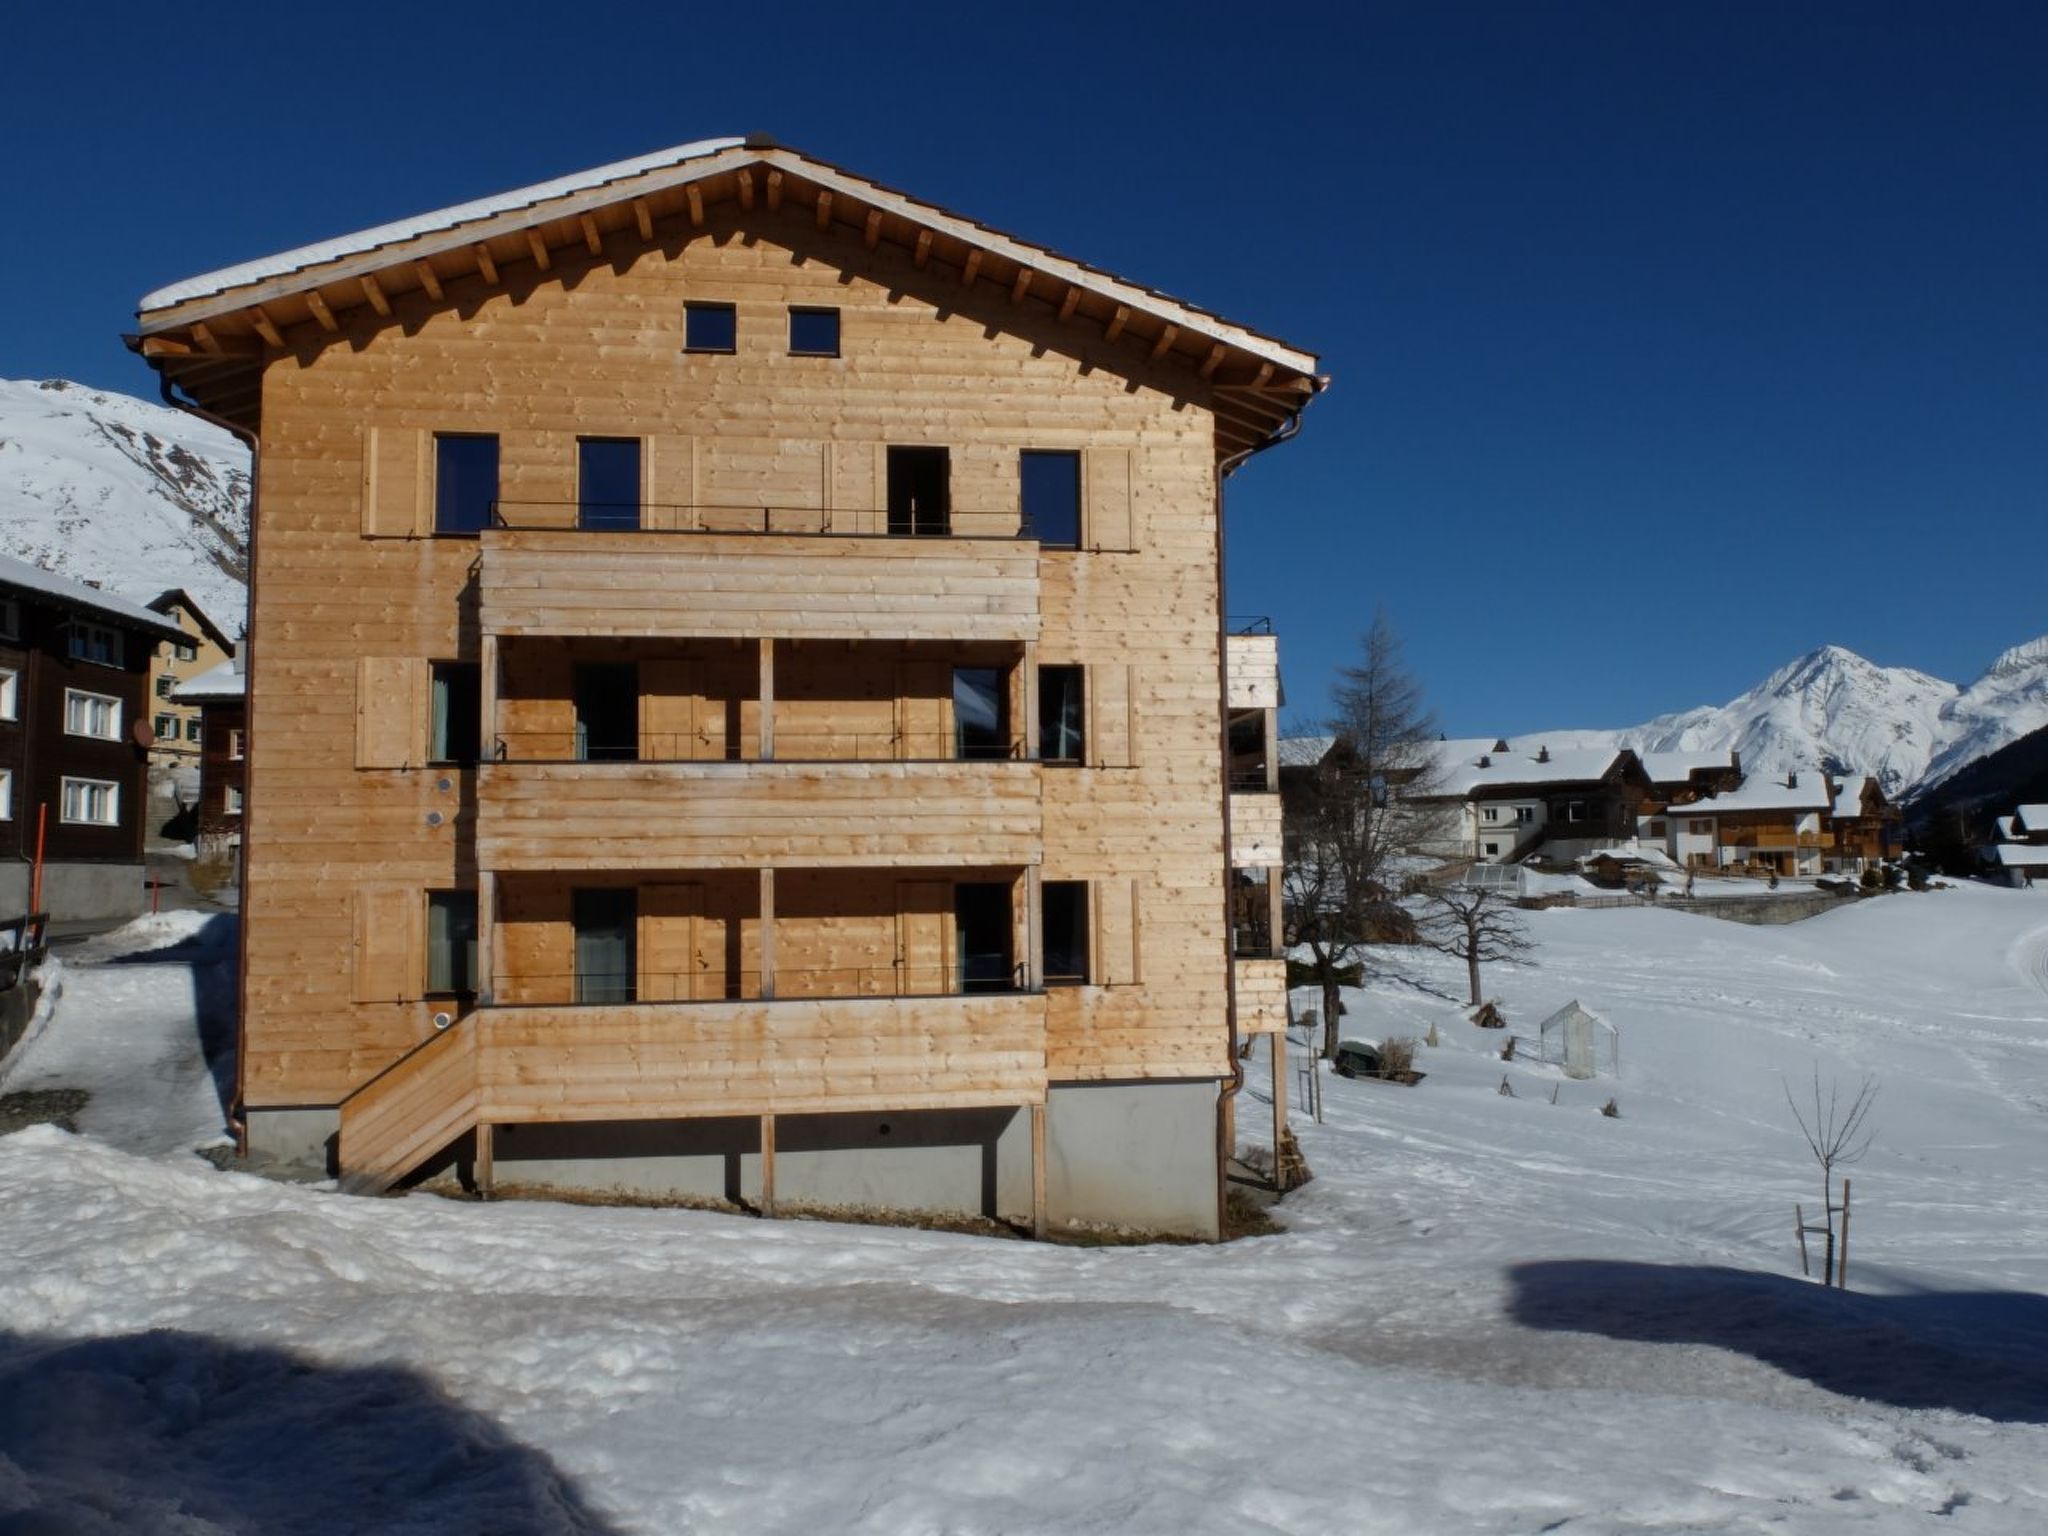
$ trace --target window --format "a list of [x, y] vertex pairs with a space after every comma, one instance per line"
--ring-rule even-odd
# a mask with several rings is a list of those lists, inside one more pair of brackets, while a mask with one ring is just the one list
[[0, 720], [12, 721], [18, 719], [18, 673], [11, 669], [0, 670]]
[[[1013, 927], [1011, 903], [1012, 887], [1009, 882], [961, 881], [954, 886], [956, 957], [956, 988], [962, 992], [999, 992], [1013, 990], [1016, 985], [1012, 954]], [[906, 983], [918, 991], [915, 977]]]
[[197, 646], [190, 642], [181, 642], [174, 645], [174, 654], [176, 659], [183, 662], [191, 662], [196, 660], [198, 655]]
[[1516, 807], [1516, 820], [1519, 826], [1532, 824], [1535, 818], [1535, 808], [1531, 806]]
[[0, 768], [0, 820], [13, 820], [13, 768]]
[[201, 720], [196, 716], [186, 718], [184, 733], [186, 741], [193, 743], [199, 743], [202, 738], [202, 731]]
[[481, 670], [476, 663], [434, 662], [431, 667], [430, 761], [442, 764], [474, 765], [480, 756], [481, 716]]
[[789, 314], [789, 350], [792, 355], [836, 357], [840, 354], [840, 310], [833, 308], [791, 307]]
[[1008, 692], [1004, 673], [999, 668], [957, 667], [953, 668], [953, 689], [956, 759], [1008, 758], [1012, 755], [1008, 716]]
[[639, 439], [587, 438], [578, 441], [579, 489], [578, 527], [588, 530], [637, 530], [641, 525], [641, 445]]
[[1084, 756], [1084, 668], [1074, 665], [1039, 667], [1039, 756], [1042, 761], [1079, 763]]
[[1709, 819], [1693, 819], [1688, 822], [1688, 832], [1693, 835], [1708, 836], [1712, 835], [1714, 828], [1713, 821]]
[[435, 439], [435, 533], [461, 535], [475, 533], [490, 525], [499, 492], [499, 439], [494, 435], [439, 434]]
[[427, 970], [425, 990], [429, 995], [474, 994], [477, 990], [477, 894], [473, 891], [428, 891], [427, 896]]
[[1662, 838], [1666, 836], [1667, 826], [1666, 822], [1662, 820], [1651, 820], [1648, 829], [1648, 835], [1654, 838]]
[[1499, 851], [1498, 843], [1485, 843], [1484, 850], [1487, 855], [1497, 855]]
[[1026, 451], [1020, 454], [1020, 480], [1023, 535], [1052, 548], [1077, 548], [1080, 542], [1081, 469], [1079, 453], [1070, 451]]
[[886, 451], [886, 499], [887, 533], [898, 536], [944, 536], [950, 532], [950, 451], [943, 447], [913, 446], [889, 446]]
[[160, 699], [169, 699], [174, 691], [177, 681], [173, 676], [165, 675], [156, 679], [154, 686], [155, 696]]
[[1489, 807], [1484, 810], [1484, 819], [1488, 822], [1493, 822], [1498, 821], [1500, 814], [1499, 808]]
[[223, 788], [223, 809], [226, 814], [241, 815], [243, 808], [243, 790], [237, 786], [230, 785]]
[[122, 666], [124, 657], [122, 632], [108, 627], [83, 621], [73, 621], [68, 629], [67, 648], [70, 658], [116, 667]]
[[227, 739], [227, 755], [230, 759], [239, 760], [245, 756], [244, 731], [239, 728], [229, 728], [226, 733]]
[[20, 636], [20, 610], [18, 601], [13, 599], [0, 600], [0, 637], [15, 639]]
[[732, 353], [736, 351], [736, 308], [732, 303], [686, 302], [685, 307], [685, 350], [689, 352], [718, 353]]
[[67, 824], [92, 825], [112, 827], [119, 825], [119, 786], [111, 782], [80, 778], [64, 777], [61, 783], [61, 821]]
[[1075, 986], [1087, 983], [1089, 971], [1088, 883], [1080, 881], [1045, 881], [1042, 886], [1043, 973], [1046, 986]]
[[155, 717], [153, 724], [154, 734], [159, 740], [176, 741], [181, 733], [178, 719], [174, 715], [160, 714]]
[[1566, 811], [1566, 821], [1571, 822], [1580, 822], [1586, 819], [1586, 808], [1584, 802], [1567, 802]]
[[115, 741], [120, 740], [120, 700], [96, 694], [68, 687], [65, 691], [65, 734]]

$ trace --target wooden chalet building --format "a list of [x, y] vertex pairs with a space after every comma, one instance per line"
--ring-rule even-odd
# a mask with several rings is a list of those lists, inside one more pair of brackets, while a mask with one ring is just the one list
[[770, 141], [725, 139], [684, 146], [193, 279], [145, 297], [134, 344], [179, 396], [260, 446], [249, 665], [240, 1103], [250, 1152], [275, 1163], [335, 1161], [349, 1187], [369, 1190], [455, 1162], [480, 1184], [605, 1188], [817, 1205], [913, 1207], [1215, 1234], [1248, 992], [1275, 993], [1278, 961], [1232, 958], [1233, 870], [1268, 864], [1268, 817], [1227, 793], [1225, 695], [1252, 711], [1278, 704], [1270, 646], [1226, 644], [1221, 571], [1221, 481], [1251, 454], [1290, 435], [1321, 381], [1313, 355]]
[[1446, 834], [1440, 852], [1482, 863], [1513, 863], [1536, 855], [1567, 862], [1607, 845], [1636, 836], [1643, 807], [1652, 800], [1651, 782], [1635, 752], [1611, 747], [1570, 747], [1553, 750], [1546, 744], [1474, 739], [1437, 742], [1429, 794], [1419, 797], [1444, 807]]
[[18, 561], [0, 558], [0, 910], [9, 918], [30, 911], [39, 841], [44, 865], [39, 908], [58, 921], [127, 917], [142, 909], [146, 763], [151, 745], [147, 678], [158, 646], [177, 643], [184, 634], [174, 621], [138, 603]]
[[1986, 863], [1995, 877], [2015, 886], [2032, 886], [2038, 881], [2048, 881], [2048, 804], [2019, 804], [2010, 815], [1995, 818], [1996, 839], [1986, 851]]

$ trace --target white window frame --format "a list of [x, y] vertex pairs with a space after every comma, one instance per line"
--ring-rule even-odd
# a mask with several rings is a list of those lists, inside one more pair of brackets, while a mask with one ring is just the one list
[[[70, 624], [67, 651], [69, 658], [99, 665], [122, 667], [125, 663], [124, 637], [122, 631], [114, 627], [74, 619]], [[101, 647], [107, 655], [94, 654]]]
[[0, 821], [12, 821], [14, 814], [13, 804], [14, 772], [12, 767], [0, 767]]
[[16, 721], [19, 717], [19, 672], [12, 668], [0, 669], [0, 721]]
[[240, 815], [243, 810], [243, 789], [237, 786], [228, 785], [224, 786], [223, 807], [225, 814]]
[[245, 759], [246, 745], [244, 728], [231, 726], [227, 731], [227, 747], [226, 754], [229, 759], [237, 761]]
[[189, 662], [196, 661], [198, 654], [197, 642], [187, 640], [174, 643], [173, 648], [174, 659], [181, 662]]
[[[116, 782], [64, 775], [61, 781], [60, 820], [63, 824], [105, 827], [118, 827], [120, 823], [120, 785]], [[106, 813], [104, 817], [73, 813], [90, 810], [89, 797], [93, 791], [104, 791]]]
[[[66, 735], [98, 740], [117, 742], [121, 741], [121, 701], [118, 697], [99, 694], [83, 689], [68, 686], [65, 691], [64, 712], [64, 731]], [[105, 731], [88, 728], [86, 716], [82, 711], [74, 720], [74, 705], [105, 705], [110, 727]]]
[[200, 717], [196, 715], [188, 715], [184, 721], [184, 727], [183, 738], [185, 742], [192, 744], [200, 743], [202, 739], [202, 729]]
[[180, 723], [175, 715], [166, 713], [155, 716], [154, 720], [155, 734], [159, 740], [176, 740], [181, 730]]

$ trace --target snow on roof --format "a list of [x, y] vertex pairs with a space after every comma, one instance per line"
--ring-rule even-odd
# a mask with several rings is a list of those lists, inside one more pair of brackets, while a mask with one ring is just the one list
[[1737, 789], [1671, 808], [1671, 814], [1688, 817], [1708, 815], [1733, 814], [1764, 810], [1829, 810], [1833, 802], [1824, 776], [1816, 772], [1799, 774], [1799, 784], [1790, 787], [1781, 779], [1750, 778]]
[[1484, 791], [1516, 786], [1591, 781], [1603, 778], [1621, 753], [1616, 747], [1513, 748], [1505, 752], [1495, 751], [1493, 738], [1465, 738], [1434, 743], [1439, 794], [1468, 799]]
[[2000, 843], [1993, 849], [1997, 862], [2006, 867], [2048, 868], [2048, 845], [2038, 845]]
[[1283, 738], [1279, 743], [1279, 762], [1281, 767], [1314, 767], [1321, 763], [1337, 741], [1332, 735]]
[[1685, 782], [1695, 771], [1710, 771], [1718, 769], [1731, 769], [1737, 766], [1732, 748], [1718, 751], [1664, 751], [1639, 753], [1640, 760], [1653, 783]]
[[1606, 857], [1618, 863], [1676, 869], [1678, 865], [1660, 849], [1634, 844], [1613, 846], [1597, 849], [1577, 861], [1582, 865]]
[[1859, 775], [1850, 777], [1840, 785], [1832, 810], [1832, 815], [1838, 818], [1852, 818], [1862, 816], [1862, 802], [1865, 788], [1871, 781], [1869, 776]]
[[183, 629], [163, 615], [131, 600], [11, 558], [0, 557], [0, 585], [37, 593], [67, 604], [96, 611], [118, 620], [126, 627], [143, 629], [154, 636], [184, 638]]
[[2017, 825], [2017, 818], [2012, 816], [2001, 816], [1994, 819], [1998, 837], [2003, 841], [2013, 841], [2021, 835]]
[[408, 240], [603, 185], [607, 183], [742, 146], [744, 138], [722, 137], [695, 141], [392, 222], [205, 273], [145, 294], [138, 307], [145, 312]]
[[2030, 835], [2048, 832], [2048, 804], [2025, 804], [2017, 807], [2014, 818], [2020, 828]]
[[223, 701], [242, 698], [245, 693], [246, 674], [235, 660], [228, 660], [180, 684], [174, 691], [174, 701], [184, 703]]

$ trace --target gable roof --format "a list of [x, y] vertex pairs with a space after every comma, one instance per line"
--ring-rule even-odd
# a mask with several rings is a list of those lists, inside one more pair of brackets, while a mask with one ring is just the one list
[[144, 633], [154, 639], [184, 640], [185, 632], [175, 622], [130, 599], [10, 558], [0, 557], [0, 589], [19, 593], [53, 605], [87, 613], [97, 622]]
[[[869, 250], [885, 240], [955, 272], [963, 289], [987, 281], [1008, 288], [1013, 300], [1052, 306], [1061, 321], [1099, 327], [1099, 339], [1153, 365], [1169, 360], [1187, 366], [1190, 389], [1217, 397], [1220, 439], [1250, 448], [1286, 435], [1303, 405], [1325, 384], [1315, 355], [1187, 302], [990, 227], [760, 136], [699, 140], [244, 262], [156, 289], [138, 307], [139, 332], [129, 343], [206, 407], [252, 428], [260, 405], [260, 365], [283, 347], [336, 335], [364, 311], [388, 318], [394, 305], [421, 292], [440, 305], [444, 286], [477, 278], [496, 289], [501, 268], [527, 263], [551, 272], [556, 249], [602, 254], [608, 240], [653, 245], [660, 227], [702, 229], [713, 204], [810, 214], [818, 230], [859, 238]], [[1225, 397], [1236, 424], [1225, 429]]]
[[1827, 811], [1834, 805], [1834, 797], [1823, 775], [1816, 773], [1800, 774], [1800, 784], [1788, 786], [1780, 779], [1749, 779], [1737, 788], [1672, 808], [1670, 814], [1677, 817], [1707, 816], [1765, 811]]
[[1617, 747], [1580, 747], [1495, 750], [1495, 740], [1487, 738], [1464, 738], [1434, 743], [1436, 766], [1434, 797], [1465, 799], [1505, 793], [1517, 788], [1601, 781], [1623, 763], [1636, 764], [1634, 753]]
[[236, 649], [235, 643], [215, 621], [204, 607], [184, 589], [169, 589], [150, 601], [147, 606], [158, 613], [169, 615], [174, 608], [182, 608], [191, 615], [214, 644], [231, 655]]
[[181, 703], [221, 702], [244, 698], [246, 690], [246, 674], [239, 660], [230, 659], [178, 685], [173, 692], [173, 701]]

